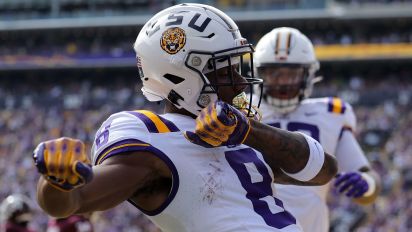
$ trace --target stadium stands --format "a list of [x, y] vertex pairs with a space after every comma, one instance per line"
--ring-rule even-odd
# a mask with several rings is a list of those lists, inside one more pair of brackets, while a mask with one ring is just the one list
[[[0, 78], [0, 106], [4, 109], [0, 113], [0, 173], [2, 177], [0, 183], [0, 198], [14, 192], [21, 192], [35, 197], [34, 191], [37, 174], [33, 167], [30, 155], [33, 148], [39, 141], [65, 135], [86, 140], [89, 147], [96, 129], [109, 114], [121, 110], [128, 110], [145, 108], [160, 112], [161, 105], [146, 102], [138, 89], [138, 82], [133, 70], [125, 71], [114, 70], [106, 72], [96, 73], [72, 71], [61, 72], [55, 71], [39, 78], [40, 71], [20, 77]], [[395, 230], [401, 227], [411, 228], [408, 221], [399, 221], [396, 216], [397, 212], [404, 212], [404, 215], [410, 215], [412, 178], [409, 170], [412, 164], [411, 154], [412, 147], [408, 141], [412, 127], [412, 114], [409, 109], [411, 106], [412, 80], [406, 79], [399, 75], [385, 73], [376, 78], [367, 74], [360, 76], [332, 78], [333, 73], [325, 73], [325, 81], [317, 87], [316, 96], [330, 95], [331, 91], [336, 95], [341, 96], [351, 101], [355, 106], [355, 111], [358, 117], [358, 136], [367, 150], [367, 154], [383, 179], [384, 187], [383, 195], [376, 204], [366, 209], [355, 208], [361, 217], [367, 212], [375, 211], [359, 225], [367, 231], [375, 227]], [[154, 227], [127, 205], [123, 205], [119, 208], [96, 216], [98, 231], [123, 231], [134, 226], [152, 228], [143, 231], [153, 231]], [[354, 206], [341, 198], [333, 198], [341, 202], [330, 202], [336, 209], [333, 214], [352, 216]], [[44, 214], [38, 213], [38, 217], [32, 224], [41, 229], [47, 221]], [[347, 223], [352, 226], [353, 221], [342, 221], [336, 221], [341, 229]], [[404, 70], [405, 76], [411, 76], [412, 70]], [[381, 93], [383, 90], [393, 94], [389, 96]], [[393, 215], [390, 220], [382, 222], [389, 215]], [[363, 100], [369, 98], [374, 102], [370, 102]], [[11, 166], [17, 167], [14, 169], [6, 168]]]
[[[163, 106], [146, 102], [139, 90], [139, 82], [132, 45], [146, 14], [181, 1], [135, 0], [77, 0], [73, 1], [31, 0], [0, 0], [0, 42], [0, 126], [0, 200], [11, 193], [20, 192], [35, 198], [35, 187], [38, 173], [34, 170], [30, 154], [35, 145], [40, 141], [64, 135], [85, 140], [89, 148], [96, 130], [104, 118], [113, 112], [145, 108], [159, 112]], [[256, 43], [260, 36], [275, 26], [290, 26], [300, 28], [316, 44], [317, 53], [321, 59], [321, 73], [325, 80], [317, 86], [315, 96], [340, 96], [354, 105], [358, 120], [357, 136], [383, 181], [383, 192], [376, 203], [366, 208], [361, 208], [342, 198], [331, 197], [333, 231], [412, 231], [412, 191], [412, 133], [412, 84], [411, 51], [412, 41], [411, 16], [386, 16], [379, 19], [379, 15], [341, 17], [328, 13], [330, 9], [372, 6], [380, 8], [393, 5], [411, 6], [412, 1], [381, 0], [371, 1], [354, 0], [278, 1], [211, 0], [206, 2], [231, 11], [258, 17], [260, 11], [267, 19], [252, 20], [246, 16], [238, 17], [240, 27], [245, 37]], [[97, 214], [93, 218], [96, 231], [137, 231], [154, 232], [158, 230], [133, 208], [125, 203], [116, 209]], [[105, 26], [101, 21], [95, 26], [81, 26], [70, 20], [65, 24], [50, 26], [52, 21], [44, 22], [46, 26], [40, 25], [40, 21], [26, 19], [69, 19], [86, 21], [96, 16], [103, 16], [115, 20], [116, 15], [132, 15], [143, 17], [135, 22], [126, 20]], [[48, 221], [47, 216], [38, 209], [32, 224], [38, 231], [44, 231]], [[321, 9], [321, 14], [296, 14], [295, 7], [310, 13], [314, 9]], [[20, 22], [28, 22], [30, 26], [21, 26]]]

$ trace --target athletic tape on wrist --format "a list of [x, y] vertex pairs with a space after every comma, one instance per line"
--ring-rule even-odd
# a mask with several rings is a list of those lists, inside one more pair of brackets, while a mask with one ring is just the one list
[[363, 195], [363, 197], [367, 197], [372, 195], [375, 191], [376, 189], [376, 185], [375, 181], [372, 176], [367, 173], [363, 172], [362, 171], [361, 175], [363, 179], [367, 182], [368, 186], [368, 190]]
[[319, 173], [322, 168], [324, 161], [325, 157], [323, 147], [314, 139], [304, 134], [299, 132], [301, 134], [304, 136], [309, 146], [310, 152], [308, 160], [305, 167], [300, 171], [294, 174], [288, 173], [283, 170], [282, 171], [289, 176], [297, 180], [302, 181], [308, 181], [312, 179]]

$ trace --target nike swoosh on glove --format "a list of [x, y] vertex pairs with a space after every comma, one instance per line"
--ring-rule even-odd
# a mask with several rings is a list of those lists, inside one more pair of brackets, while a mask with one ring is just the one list
[[196, 127], [194, 132], [188, 131], [184, 133], [186, 138], [191, 142], [198, 145], [209, 148], [211, 147], [226, 146], [235, 146], [243, 143], [247, 136], [250, 130], [250, 123], [248, 118], [239, 110], [227, 103], [221, 101], [217, 101], [211, 104], [210, 104], [202, 110], [196, 119]]
[[85, 146], [83, 142], [79, 140], [65, 137], [57, 139], [51, 140], [39, 144], [34, 151], [32, 156], [37, 169], [51, 185], [63, 191], [69, 191], [75, 188], [77, 188], [91, 181], [93, 177], [93, 174], [89, 159], [85, 151]]
[[335, 180], [334, 185], [338, 192], [342, 194], [345, 193], [346, 197], [357, 198], [361, 197], [368, 191], [369, 187], [368, 182], [364, 180], [360, 172], [349, 172], [347, 173], [342, 173], [338, 174]]

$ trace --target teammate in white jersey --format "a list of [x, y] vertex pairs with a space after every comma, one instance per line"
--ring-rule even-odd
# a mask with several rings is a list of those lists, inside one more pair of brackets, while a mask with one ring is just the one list
[[[300, 231], [295, 218], [283, 208], [282, 202], [276, 197], [272, 183], [278, 181], [294, 184], [308, 184], [317, 185], [327, 183], [337, 172], [336, 160], [324, 152], [318, 142], [306, 135], [270, 127], [246, 116], [255, 116], [250, 107], [246, 108], [242, 90], [262, 82], [255, 78], [245, 78], [241, 75], [244, 56], [251, 56], [253, 49], [241, 35], [236, 24], [224, 13], [213, 7], [197, 4], [182, 4], [166, 9], [157, 14], [145, 24], [133, 45], [137, 55], [137, 64], [143, 84], [142, 93], [151, 101], [167, 100], [165, 114], [159, 115], [146, 110], [126, 111], [114, 114], [106, 120], [98, 131], [92, 149], [92, 169], [88, 165], [89, 161], [80, 140], [62, 138], [41, 143], [34, 152], [35, 164], [42, 176], [38, 185], [38, 203], [48, 213], [57, 217], [111, 208], [126, 200], [138, 208], [164, 231], [182, 232], [271, 231]], [[239, 110], [230, 105], [234, 101]]]
[[[261, 108], [263, 116], [263, 122], [275, 127], [305, 133], [320, 142], [327, 153], [335, 155], [338, 161], [339, 173], [333, 184], [339, 192], [357, 202], [366, 204], [373, 202], [379, 192], [379, 179], [372, 171], [368, 162], [353, 133], [356, 128], [356, 118], [349, 104], [338, 98], [334, 97], [309, 99], [313, 84], [320, 79], [315, 77], [315, 73], [319, 68], [319, 63], [315, 55], [313, 46], [309, 39], [299, 31], [293, 28], [282, 27], [273, 30], [261, 38], [256, 47], [255, 58], [255, 65], [258, 76], [264, 79], [264, 93]], [[324, 232], [329, 230], [329, 219], [326, 199], [330, 184], [326, 185], [313, 187], [285, 185], [276, 185], [279, 196], [285, 203], [285, 208], [291, 211], [301, 224], [305, 232]]]

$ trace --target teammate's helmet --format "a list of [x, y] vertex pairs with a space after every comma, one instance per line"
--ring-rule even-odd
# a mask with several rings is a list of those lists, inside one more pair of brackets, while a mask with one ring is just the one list
[[256, 46], [255, 59], [255, 66], [258, 76], [264, 80], [264, 99], [270, 104], [274, 106], [276, 110], [282, 113], [287, 113], [293, 111], [303, 99], [309, 97], [312, 91], [313, 84], [320, 80], [320, 78], [315, 78], [315, 73], [319, 68], [319, 63], [315, 55], [313, 46], [309, 39], [297, 29], [285, 27], [276, 28], [262, 37]]
[[5, 222], [9, 222], [17, 224], [26, 224], [30, 221], [31, 217], [31, 206], [30, 201], [26, 196], [18, 194], [13, 194], [4, 199], [0, 206], [0, 221], [4, 223]]
[[[245, 71], [242, 67], [251, 67], [250, 64], [242, 65], [243, 61], [253, 63], [252, 53], [254, 48], [241, 35], [237, 26], [231, 18], [221, 11], [208, 5], [186, 3], [170, 7], [156, 14], [144, 25], [137, 38], [134, 45], [140, 77], [143, 83], [142, 92], [149, 101], [160, 101], [166, 98], [178, 108], [183, 108], [195, 115], [209, 103], [218, 99], [217, 94], [218, 85], [211, 85], [204, 74], [214, 72], [218, 69], [231, 65], [237, 64], [240, 74], [245, 75]], [[253, 69], [246, 82], [241, 84], [251, 86], [255, 84], [260, 84], [261, 80], [253, 77]], [[234, 83], [232, 77], [232, 83], [224, 84], [228, 86], [237, 85], [241, 83]], [[229, 76], [233, 74], [229, 68]]]

